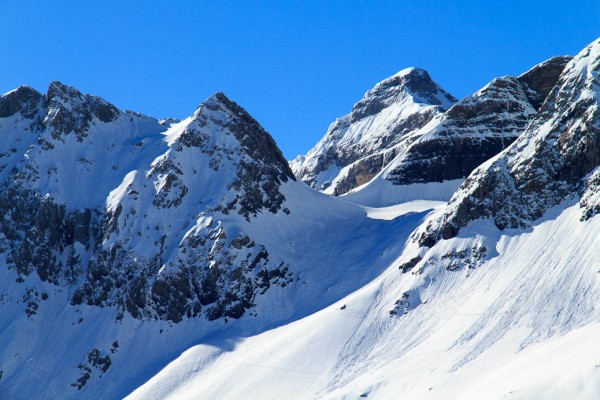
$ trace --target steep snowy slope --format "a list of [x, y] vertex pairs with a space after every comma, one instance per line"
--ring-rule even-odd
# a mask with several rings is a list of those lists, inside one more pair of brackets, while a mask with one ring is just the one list
[[518, 77], [507, 76], [495, 79], [480, 90], [458, 102], [440, 117], [433, 120], [426, 126], [413, 134], [414, 140], [396, 148], [396, 156], [376, 178], [348, 195], [348, 199], [364, 204], [380, 206], [413, 199], [415, 195], [447, 200], [460, 183], [478, 166], [510, 145], [523, 131], [535, 115], [556, 83], [564, 67], [571, 57], [555, 57], [536, 66]]
[[[229, 348], [209, 343], [194, 346], [129, 397], [133, 399], [192, 399], [201, 397], [225, 399], [356, 399], [362, 396], [371, 399], [407, 398], [443, 400], [448, 399], [596, 399], [599, 392], [600, 317], [596, 305], [600, 290], [598, 263], [600, 256], [600, 218], [579, 222], [579, 208], [575, 206], [538, 224], [529, 232], [501, 232], [486, 222], [435, 250], [441, 262], [429, 265], [417, 274], [401, 274], [398, 269], [401, 262], [395, 262], [381, 277], [362, 289], [309, 317], [246, 339]], [[475, 269], [458, 263], [456, 269], [446, 269], [444, 263], [449, 254], [476, 246], [482, 240], [498, 254], [482, 260]]]
[[117, 398], [127, 394], [192, 345], [218, 337], [225, 348], [237, 340], [321, 309], [372, 280], [396, 257], [410, 233], [422, 222], [424, 204], [400, 219], [369, 218], [370, 210], [316, 192], [295, 178], [269, 134], [244, 110], [219, 92], [205, 101], [189, 119], [162, 124], [150, 118], [119, 110], [103, 100], [54, 82], [45, 96], [25, 87], [0, 97], [0, 133], [17, 143], [4, 151], [7, 175], [2, 183], [0, 238], [0, 341], [0, 397], [20, 399], [39, 398]]
[[565, 68], [556, 85], [528, 128], [510, 147], [472, 173], [448, 204], [430, 215], [412, 237], [402, 255], [376, 280], [316, 314], [249, 338], [227, 349], [205, 343], [191, 348], [129, 397], [186, 399], [202, 396], [224, 399], [254, 398], [275, 399], [281, 398], [382, 399], [402, 397], [424, 399], [534, 399], [557, 398], [597, 399], [600, 393], [600, 349], [597, 338], [600, 328], [599, 295], [600, 226], [598, 186], [600, 122], [599, 108], [600, 38], [582, 51]]
[[314, 188], [338, 195], [367, 182], [389, 162], [394, 156], [393, 148], [400, 143], [410, 139], [410, 134], [426, 125], [435, 117], [449, 108], [456, 100], [431, 79], [426, 71], [416, 68], [408, 68], [377, 84], [373, 89], [369, 90], [359, 102], [354, 105], [352, 112], [336, 120], [329, 128], [322, 140], [304, 156], [299, 156], [290, 163], [294, 174]]

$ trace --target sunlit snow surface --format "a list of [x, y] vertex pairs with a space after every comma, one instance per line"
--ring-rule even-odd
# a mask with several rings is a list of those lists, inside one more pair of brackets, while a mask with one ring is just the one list
[[[314, 315], [239, 341], [220, 340], [192, 347], [128, 398], [133, 399], [185, 399], [202, 398], [235, 399], [309, 399], [314, 398], [355, 399], [362, 395], [378, 399], [404, 398], [427, 399], [536, 399], [559, 398], [596, 399], [600, 390], [600, 319], [596, 304], [600, 294], [600, 217], [580, 223], [578, 205], [556, 212], [527, 232], [500, 232], [485, 223], [473, 228], [485, 233], [483, 240], [494, 246], [495, 253], [479, 268], [450, 271], [436, 267], [419, 274], [400, 274], [396, 263], [371, 283]], [[435, 248], [438, 253], [482, 239], [466, 233]], [[389, 315], [402, 293], [409, 293], [410, 304], [405, 314]]]
[[[372, 182], [339, 199], [360, 204], [369, 221], [399, 222], [412, 217], [410, 207], [435, 207], [416, 235], [452, 217], [453, 210], [462, 217], [470, 211], [455, 207], [461, 199], [486, 195], [480, 184], [481, 174], [496, 167], [498, 174], [530, 173], [531, 190], [510, 186], [505, 195], [524, 202], [513, 209], [492, 196], [484, 211], [497, 206], [510, 215], [535, 204], [536, 196], [547, 195], [543, 210], [518, 228], [499, 231], [489, 213], [476, 214], [458, 229], [440, 234], [425, 247], [414, 234], [385, 270], [364, 285], [313, 314], [244, 338], [223, 336], [193, 346], [129, 396], [133, 399], [355, 399], [359, 398], [388, 399], [599, 399], [600, 389], [600, 310], [600, 214], [581, 214], [586, 205], [580, 202], [577, 189], [565, 194], [551, 193], [551, 179], [534, 180], [560, 161], [569, 162], [595, 177], [598, 173], [597, 146], [598, 72], [600, 68], [600, 40], [595, 41], [570, 62], [543, 110], [511, 147], [478, 168], [453, 196], [448, 206], [424, 205], [414, 200], [446, 200], [442, 192], [457, 189], [443, 186], [401, 187], [381, 197], [380, 179], [388, 172], [384, 169]], [[584, 195], [593, 205], [597, 197], [597, 186], [587, 185]], [[499, 180], [487, 181], [493, 187]], [[314, 294], [326, 298], [327, 292]]]

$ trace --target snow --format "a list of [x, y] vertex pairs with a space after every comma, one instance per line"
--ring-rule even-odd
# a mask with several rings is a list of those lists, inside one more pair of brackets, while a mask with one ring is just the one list
[[447, 204], [443, 201], [421, 200], [416, 200], [385, 207], [376, 208], [372, 207], [363, 207], [367, 213], [368, 217], [373, 219], [392, 220], [401, 216], [411, 213], [427, 211], [433, 209], [438, 208]]
[[[183, 320], [177, 324], [165, 321], [136, 320], [126, 312], [122, 320], [117, 319], [117, 308], [69, 304], [74, 288], [51, 285], [31, 273], [22, 284], [15, 284], [16, 272], [5, 268], [0, 271], [0, 304], [4, 318], [0, 318], [0, 335], [6, 344], [0, 351], [3, 393], [11, 397], [32, 398], [77, 397], [120, 398], [137, 388], [184, 352], [199, 343], [219, 342], [221, 348], [270, 329], [298, 320], [324, 308], [372, 281], [398, 256], [410, 234], [423, 220], [431, 204], [416, 204], [396, 210], [375, 211], [314, 191], [302, 182], [290, 180], [279, 188], [286, 199], [284, 205], [291, 213], [262, 211], [248, 221], [236, 212], [221, 215], [210, 210], [235, 194], [229, 188], [237, 173], [237, 163], [246, 155], [225, 123], [227, 116], [216, 106], [200, 108], [193, 117], [172, 125], [165, 131], [149, 130], [141, 141], [148, 140], [142, 155], [126, 155], [132, 145], [136, 148], [142, 130], [127, 124], [121, 136], [101, 126], [79, 142], [66, 137], [62, 144], [35, 157], [36, 165], [48, 165], [58, 156], [59, 172], [76, 180], [59, 183], [41, 181], [55, 199], [63, 199], [79, 183], [82, 190], [68, 206], [106, 206], [108, 218], [116, 227], [104, 235], [99, 246], [110, 252], [116, 244], [125, 246], [134, 263], [155, 256], [160, 235], [166, 233], [159, 275], [170, 274], [176, 266], [172, 261], [185, 256], [184, 241], [191, 236], [212, 229], [224, 229], [232, 239], [239, 232], [247, 235], [258, 245], [264, 245], [273, 263], [286, 262], [294, 279], [286, 287], [272, 286], [267, 293], [256, 297], [256, 305], [238, 320], [221, 319], [210, 322], [203, 316]], [[81, 392], [71, 386], [84, 372], [78, 365], [86, 365], [88, 355], [94, 348], [111, 358], [112, 364], [106, 372], [91, 366], [91, 378]], [[167, 188], [167, 174], [177, 174], [176, 182], [190, 188], [177, 207], [161, 207], [154, 202]], [[73, 158], [61, 157], [66, 154], [80, 154], [87, 151], [94, 162], [92, 170], [81, 175], [68, 169]], [[200, 147], [182, 145], [182, 136], [187, 129], [207, 141]], [[37, 292], [32, 300], [38, 305], [37, 313], [28, 318], [25, 313], [29, 288]], [[120, 166], [106, 178], [100, 170], [117, 161]], [[102, 155], [108, 144], [114, 144], [115, 154]], [[89, 251], [77, 243], [79, 254], [90, 258]], [[215, 158], [219, 160], [217, 171], [209, 167]], [[117, 340], [120, 348], [113, 353], [110, 346]], [[166, 199], [178, 190], [174, 183]], [[122, 265], [116, 265], [110, 270], [117, 274]], [[43, 291], [49, 295], [47, 300], [39, 299]], [[34, 378], [45, 384], [30, 385]], [[107, 179], [97, 183], [91, 176]], [[60, 370], [47, 369], [48, 364]]]
[[39, 173], [39, 181], [29, 183], [42, 193], [49, 193], [59, 203], [67, 204], [70, 209], [96, 208], [102, 205], [111, 191], [120, 184], [125, 175], [140, 165], [147, 165], [156, 157], [167, 149], [162, 134], [165, 128], [152, 118], [129, 115], [122, 113], [116, 122], [107, 124], [95, 121], [90, 129], [89, 135], [80, 142], [74, 134], [67, 135], [60, 140], [52, 140], [49, 132], [45, 131], [42, 137], [55, 145], [50, 149], [44, 149], [37, 143], [26, 150], [26, 165], [19, 168], [31, 168]]
[[[239, 143], [225, 128], [229, 119], [213, 95], [191, 118], [164, 126], [149, 118], [122, 113], [112, 130], [95, 120], [90, 135], [80, 141], [67, 135], [52, 149], [42, 151], [37, 136], [27, 137], [28, 122], [17, 115], [0, 120], [0, 132], [16, 153], [5, 147], [2, 168], [29, 167], [38, 171], [57, 171], [34, 182], [32, 188], [72, 207], [106, 207], [109, 213], [122, 212], [118, 228], [102, 239], [105, 250], [118, 241], [139, 258], [155, 255], [158, 227], [169, 234], [163, 260], [175, 260], [185, 240], [212, 228], [226, 230], [231, 237], [242, 232], [267, 249], [273, 262], [288, 262], [294, 278], [285, 288], [277, 286], [256, 298], [256, 305], [239, 319], [184, 318], [180, 323], [132, 318], [128, 313], [118, 319], [116, 308], [70, 304], [73, 287], [53, 285], [31, 274], [17, 285], [15, 271], [0, 267], [0, 346], [1, 398], [28, 398], [229, 399], [388, 399], [392, 398], [439, 399], [523, 399], [562, 398], [597, 399], [600, 392], [600, 310], [600, 215], [582, 221], [577, 195], [566, 198], [525, 229], [498, 230], [491, 219], [473, 220], [452, 239], [441, 240], [431, 248], [419, 247], [413, 236], [445, 216], [458, 197], [470, 195], [459, 180], [398, 186], [386, 180], [387, 167], [374, 180], [337, 199], [290, 180], [279, 187], [290, 213], [261, 211], [249, 221], [236, 213], [218, 214], [212, 208], [231, 199], [237, 164], [246, 156]], [[469, 180], [503, 160], [530, 160], [541, 139], [551, 135], [551, 123], [540, 123], [538, 132], [529, 131], [510, 148], [479, 167]], [[70, 385], [79, 378], [93, 348], [111, 357], [112, 365], [106, 372], [91, 366], [91, 379], [81, 392]], [[188, 129], [196, 129], [213, 153], [180, 143]], [[179, 183], [189, 189], [179, 206], [161, 208], [153, 200], [175, 201]], [[569, 65], [588, 73], [589, 60], [578, 59]], [[421, 260], [405, 274], [400, 268], [417, 255]], [[599, 201], [593, 185], [584, 196], [591, 204]], [[600, 61], [600, 41], [587, 51]], [[596, 98], [597, 88], [577, 94], [581, 98]], [[157, 274], [168, 274], [170, 265], [164, 263]], [[87, 254], [81, 243], [74, 244], [78, 254]], [[0, 253], [0, 265], [7, 266], [6, 253]], [[170, 190], [168, 174], [178, 175]], [[34, 302], [36, 314], [24, 315]], [[219, 169], [210, 168], [217, 158]], [[72, 160], [83, 160], [75, 168]]]
[[[93, 379], [85, 386], [85, 396], [104, 398], [123, 397], [156, 374], [167, 364], [182, 354], [194, 354], [195, 345], [202, 343], [201, 359], [195, 358], [181, 367], [186, 375], [193, 376], [195, 371], [211, 365], [218, 355], [225, 354], [258, 333], [303, 318], [341, 299], [374, 279], [397, 257], [409, 235], [423, 220], [425, 204], [416, 204], [413, 211], [406, 206], [395, 220], [381, 219], [381, 213], [374, 219], [373, 213], [351, 203], [317, 193], [300, 182], [290, 182], [282, 188], [288, 201], [285, 205], [292, 210], [291, 215], [264, 213], [250, 224], [235, 215], [222, 220], [223, 225], [231, 229], [237, 226], [259, 243], [265, 243], [272, 257], [288, 261], [299, 278], [290, 289], [273, 288], [268, 295], [257, 298], [256, 317], [248, 313], [239, 320], [209, 322], [205, 319], [187, 319], [177, 324], [164, 321], [138, 321], [126, 314], [123, 322], [116, 321], [115, 309], [84, 306], [67, 306], [69, 291], [38, 280], [31, 275], [23, 285], [14, 285], [15, 275], [13, 271], [2, 269], [0, 292], [5, 294], [0, 332], [6, 345], [0, 351], [3, 372], [3, 390], [7, 393], [17, 393], [24, 398], [53, 398], [59, 393], [62, 398], [78, 398], [79, 392], [69, 386], [81, 373], [75, 367], [85, 361], [85, 355], [95, 347], [107, 353], [112, 342], [119, 340], [119, 352], [109, 354], [113, 365], [100, 378], [99, 370], [93, 369]], [[25, 287], [49, 292], [49, 300], [40, 302], [39, 312], [30, 319], [24, 317], [25, 304], [8, 302], [22, 298]], [[45, 383], [44, 387], [27, 383], [36, 376]], [[311, 363], [291, 367], [313, 371]], [[194, 227], [208, 223], [207, 217], [200, 217]], [[331, 345], [338, 341], [337, 337], [323, 337]], [[248, 357], [245, 364], [265, 364]], [[182, 378], [177, 377], [175, 382], [166, 385], [164, 390], [178, 384]], [[282, 345], [291, 339], [281, 336], [278, 342]], [[348, 305], [348, 313], [339, 316], [344, 319], [354, 306]], [[314, 337], [321, 337], [319, 330], [314, 330]], [[297, 347], [297, 352], [306, 353], [305, 348]], [[309, 344], [309, 338], [297, 343]], [[272, 371], [267, 368], [264, 373], [267, 377]], [[292, 351], [283, 358], [295, 356]], [[50, 371], [45, 365], [54, 365]]]
[[418, 183], [407, 185], [395, 185], [391, 182], [377, 175], [376, 178], [364, 185], [342, 196], [346, 200], [359, 204], [371, 207], [381, 208], [414, 201], [422, 200], [444, 202], [448, 201], [452, 195], [462, 183], [462, 179], [440, 182]]
[[[307, 398], [344, 399], [356, 398], [363, 394], [375, 399], [403, 397], [425, 399], [577, 398], [594, 400], [600, 391], [599, 349], [600, 315], [594, 306], [600, 292], [600, 280], [597, 273], [600, 256], [600, 217], [581, 223], [577, 206], [570, 206], [541, 222], [529, 232], [499, 232], [485, 221], [475, 229], [495, 244], [496, 255], [477, 268], [448, 271], [436, 265], [429, 266], [421, 275], [401, 274], [395, 262], [379, 278], [321, 311], [302, 319], [251, 337], [224, 344], [200, 344], [191, 348], [131, 395], [127, 399], [190, 399], [200, 397], [226, 399], [303, 399]], [[390, 311], [404, 292], [419, 300], [403, 315], [389, 315]], [[457, 242], [472, 243], [474, 239], [466, 236], [442, 243], [436, 250], [438, 255], [456, 246]]]
[[[338, 119], [330, 125], [324, 137], [305, 155], [300, 155], [290, 162], [293, 172], [303, 180], [310, 180], [312, 186], [320, 190], [326, 189], [330, 195], [348, 170], [349, 165], [340, 165], [339, 160], [349, 159], [358, 160], [381, 151], [388, 150], [410, 138], [412, 134], [402, 124], [413, 119], [424, 120], [424, 125], [433, 117], [440, 114], [454, 103], [455, 99], [435, 83], [436, 92], [430, 94], [434, 100], [420, 98], [418, 93], [412, 93], [402, 80], [411, 74], [423, 75], [427, 73], [417, 68], [407, 68], [380, 82], [367, 92], [359, 102], [355, 104], [352, 112]], [[386, 104], [375, 114], [362, 115], [362, 110], [367, 105], [380, 102]], [[430, 104], [432, 100], [435, 104]]]

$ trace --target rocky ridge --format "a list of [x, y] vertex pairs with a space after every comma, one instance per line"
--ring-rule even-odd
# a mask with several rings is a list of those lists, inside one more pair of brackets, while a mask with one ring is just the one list
[[411, 133], [427, 125], [432, 119], [448, 109], [457, 100], [434, 82], [426, 71], [416, 68], [408, 68], [377, 84], [373, 89], [369, 90], [359, 102], [354, 105], [352, 112], [336, 120], [329, 128], [323, 139], [304, 156], [299, 156], [290, 163], [295, 174], [314, 188], [338, 195], [342, 194], [369, 181], [394, 157], [394, 153], [378, 154], [383, 150], [390, 149], [410, 138]]
[[[72, 399], [98, 392], [100, 398], [122, 398], [161, 366], [203, 338], [227, 327], [247, 335], [291, 318], [299, 318], [322, 307], [330, 297], [337, 299], [372, 279], [391, 260], [400, 245], [421, 220], [422, 213], [392, 222], [371, 218], [358, 206], [317, 192], [297, 180], [270, 135], [245, 110], [220, 92], [210, 97], [186, 120], [159, 120], [117, 108], [99, 97], [87, 95], [54, 81], [45, 95], [25, 86], [0, 97], [1, 172], [0, 275], [0, 336], [7, 345], [0, 349], [1, 395], [13, 398], [40, 398], [40, 393]], [[40, 386], [28, 385], [27, 378], [41, 371]], [[145, 360], [132, 366], [131, 359]], [[348, 249], [338, 244], [353, 243]]]
[[556, 83], [563, 69], [571, 57], [555, 57], [540, 64], [518, 77], [507, 76], [495, 79], [479, 91], [463, 99], [450, 108], [443, 116], [439, 124], [409, 145], [385, 172], [385, 179], [396, 185], [406, 185], [417, 183], [439, 182], [465, 178], [480, 164], [496, 155], [511, 144], [524, 130], [542, 105], [550, 90]]
[[[117, 306], [125, 309], [135, 317], [167, 319], [177, 322], [184, 317], [198, 317], [204, 308], [208, 320], [224, 317], [239, 318], [249, 308], [254, 307], [254, 298], [274, 284], [286, 285], [292, 279], [287, 266], [281, 259], [275, 265], [265, 247], [243, 233], [233, 234], [219, 219], [232, 213], [244, 218], [248, 222], [260, 212], [290, 213], [282, 205], [286, 197], [278, 190], [281, 184], [295, 179], [284, 158], [272, 139], [248, 113], [220, 92], [205, 101], [192, 116], [165, 133], [170, 149], [154, 160], [146, 172], [132, 171], [108, 198], [108, 208], [103, 216], [101, 245], [91, 260], [87, 279], [74, 295], [72, 302], [103, 306]], [[211, 191], [202, 190], [204, 185], [211, 187]]]
[[[283, 261], [271, 266], [267, 250], [242, 233], [229, 237], [221, 222], [210, 217], [235, 213], [247, 221], [261, 212], [280, 213], [285, 197], [279, 190], [280, 184], [296, 180], [286, 161], [268, 133], [244, 110], [219, 92], [200, 106], [194, 115], [167, 131], [157, 120], [130, 112], [123, 112], [101, 98], [83, 94], [71, 87], [53, 81], [45, 96], [25, 86], [0, 97], [0, 132], [15, 138], [10, 149], [3, 152], [1, 209], [3, 217], [1, 244], [9, 268], [14, 269], [20, 281], [34, 272], [43, 281], [74, 288], [71, 303], [115, 307], [138, 318], [154, 318], [178, 321], [185, 317], [198, 316], [202, 306], [217, 304], [205, 313], [209, 320], [226, 316], [237, 318], [253, 305], [254, 297], [276, 281], [285, 284], [290, 278]], [[197, 188], [199, 184], [211, 185], [212, 194]], [[176, 226], [163, 222], [173, 220], [184, 221]]]
[[578, 199], [583, 210], [581, 218], [589, 218], [597, 212], [597, 169], [600, 164], [600, 113], [599, 100], [600, 86], [598, 78], [600, 67], [600, 41], [598, 40], [588, 46], [568, 63], [555, 86], [526, 130], [513, 144], [498, 156], [475, 170], [454, 195], [443, 215], [431, 222], [426, 233], [422, 234], [419, 240], [424, 245], [431, 246], [438, 240], [451, 238], [471, 222], [483, 218], [490, 218], [499, 229], [528, 227], [544, 215], [553, 207], [570, 198]]

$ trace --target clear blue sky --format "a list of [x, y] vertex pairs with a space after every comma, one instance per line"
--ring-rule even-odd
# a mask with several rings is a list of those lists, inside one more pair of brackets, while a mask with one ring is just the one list
[[350, 111], [353, 104], [377, 82], [406, 67], [417, 66], [426, 69], [438, 83], [459, 98], [476, 90], [496, 76], [520, 73], [552, 55], [574, 54], [600, 35], [600, 4], [597, 0], [557, 1], [427, 1], [423, 0], [365, 1], [126, 1], [95, 0], [59, 1], [0, 0], [0, 93], [26, 83], [43, 92], [51, 80], [60, 80], [85, 92], [100, 95], [120, 107], [159, 117], [187, 117], [200, 102], [216, 91], [222, 91], [249, 111], [274, 137], [288, 158], [307, 151], [323, 134], [334, 119]]

